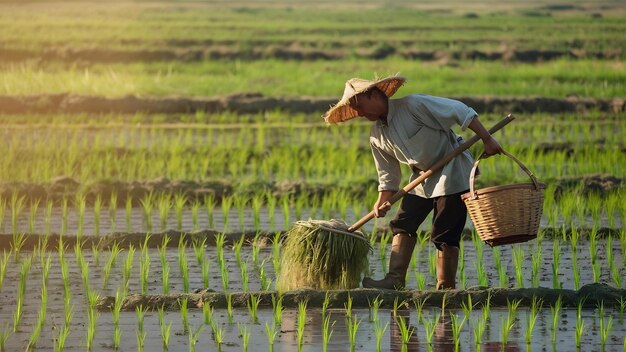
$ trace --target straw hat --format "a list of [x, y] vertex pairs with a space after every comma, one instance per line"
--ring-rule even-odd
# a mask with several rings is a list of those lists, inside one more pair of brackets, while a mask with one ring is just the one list
[[357, 78], [350, 79], [346, 82], [343, 95], [340, 101], [329, 109], [323, 116], [323, 117], [327, 123], [337, 123], [346, 121], [355, 117], [359, 116], [359, 113], [354, 109], [349, 106], [349, 101], [353, 96], [366, 91], [375, 86], [385, 93], [387, 97], [391, 97], [406, 81], [405, 77], [397, 76], [393, 76], [377, 80], [368, 80]]

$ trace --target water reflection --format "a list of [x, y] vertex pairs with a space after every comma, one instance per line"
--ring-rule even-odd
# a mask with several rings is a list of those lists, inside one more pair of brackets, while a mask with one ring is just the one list
[[[390, 312], [390, 351], [397, 352], [409, 352], [418, 351], [417, 327], [411, 324], [410, 311], [406, 310], [398, 310], [397, 313]], [[408, 338], [408, 341], [404, 341]]]

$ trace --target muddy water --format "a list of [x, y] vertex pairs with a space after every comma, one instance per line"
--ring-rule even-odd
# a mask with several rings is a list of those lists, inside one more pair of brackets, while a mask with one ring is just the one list
[[[128, 224], [125, 209], [116, 209], [113, 218], [107, 208], [101, 210], [97, 227], [93, 208], [86, 208], [81, 225], [79, 215], [76, 209], [69, 209], [64, 227], [63, 215], [61, 208], [53, 208], [48, 221], [44, 209], [38, 209], [31, 226], [31, 216], [27, 210], [19, 215], [17, 232], [33, 233], [38, 234], [52, 233], [77, 234], [81, 228], [84, 235], [107, 234], [114, 232], [161, 232], [168, 229], [184, 231], [196, 231], [202, 229], [209, 229], [221, 232], [261, 231], [268, 232], [287, 230], [292, 226], [294, 221], [312, 219], [342, 219], [350, 225], [365, 215], [365, 207], [357, 214], [351, 209], [346, 210], [345, 216], [336, 211], [324, 215], [321, 210], [304, 209], [298, 217], [295, 210], [291, 208], [286, 216], [280, 209], [275, 209], [272, 217], [266, 208], [261, 209], [256, 223], [253, 210], [246, 207], [241, 214], [236, 208], [231, 209], [225, 218], [220, 208], [215, 210], [210, 220], [205, 208], [199, 210], [196, 223], [189, 208], [183, 210], [179, 227], [177, 215], [172, 210], [165, 220], [165, 228], [162, 227], [162, 220], [156, 208], [150, 216], [151, 227], [150, 229], [142, 208], [132, 208]], [[552, 224], [544, 213], [541, 223], [541, 227], [556, 227], [569, 226], [590, 227], [594, 226], [594, 221], [589, 217], [582, 219], [576, 218], [565, 221], [562, 217], [558, 219]], [[393, 215], [391, 211], [387, 217], [372, 220], [361, 229], [369, 234], [374, 228], [384, 228]], [[595, 226], [600, 227], [623, 228], [623, 222], [616, 212], [611, 223], [605, 214]], [[9, 208], [0, 226], [0, 233], [9, 234], [13, 232], [11, 214]], [[421, 228], [426, 232], [430, 227], [430, 216], [424, 222]], [[466, 228], [471, 229], [473, 226], [469, 218], [466, 222]]]
[[[222, 351], [242, 351], [244, 346], [237, 327], [244, 324], [251, 335], [249, 351], [269, 351], [264, 323], [273, 321], [272, 309], [260, 308], [258, 323], [253, 323], [247, 309], [243, 306], [236, 308], [232, 324], [228, 322], [227, 310], [215, 308], [216, 325], [224, 329], [225, 341]], [[546, 306], [539, 316], [531, 342], [532, 350], [575, 350], [576, 311], [570, 308], [564, 309], [559, 316], [556, 344], [552, 345], [552, 315]], [[58, 253], [47, 252], [51, 259], [51, 268], [47, 284], [48, 296], [46, 321], [37, 345], [40, 350], [50, 350], [64, 318], [63, 284]], [[86, 291], [79, 266], [72, 251], [68, 251], [64, 257], [69, 266], [69, 279], [72, 295], [73, 316], [67, 350], [85, 350], [87, 314]], [[36, 255], [27, 279], [24, 313], [19, 329], [7, 341], [7, 350], [23, 350], [27, 344], [40, 310], [42, 273], [40, 257]], [[122, 251], [112, 269], [107, 286], [103, 285], [105, 265], [111, 255], [109, 251], [98, 252], [97, 258], [91, 250], [85, 249], [84, 256], [89, 268], [89, 287], [103, 296], [113, 296], [123, 284], [123, 264], [128, 254], [127, 248]], [[9, 256], [5, 279], [0, 291], [0, 332], [12, 328], [21, 263], [33, 252], [22, 252], [17, 263]], [[242, 262], [247, 264], [249, 291], [261, 291], [260, 271], [262, 267], [269, 280], [274, 280], [272, 247], [259, 248], [255, 262], [252, 247], [246, 245], [242, 252]], [[514, 245], [499, 248], [507, 280], [502, 283], [496, 269], [493, 249], [485, 247], [482, 261], [491, 287], [517, 287], [512, 252]], [[407, 282], [410, 289], [417, 288], [417, 277], [425, 277], [425, 290], [434, 288], [435, 278], [427, 265], [434, 252], [432, 246], [426, 243], [414, 252], [415, 264], [410, 267]], [[283, 314], [283, 320], [276, 340], [275, 351], [297, 351], [298, 345], [296, 324], [297, 309], [289, 306]], [[375, 352], [377, 341], [368, 310], [355, 307], [353, 314], [360, 320], [354, 350]], [[485, 350], [501, 350], [503, 320], [509, 316], [506, 309], [493, 307], [481, 347]], [[303, 351], [319, 351], [322, 347], [321, 310], [312, 306], [307, 311]], [[585, 326], [581, 350], [599, 350], [599, 321], [597, 308], [585, 308], [582, 315]], [[626, 327], [618, 308], [607, 303], [604, 314], [613, 318], [606, 351], [622, 351]], [[328, 350], [343, 351], [350, 350], [344, 309], [333, 310], [330, 322], [335, 321]], [[528, 307], [519, 307], [505, 350], [526, 350], [525, 338]], [[189, 336], [183, 332], [180, 311], [167, 311], [165, 323], [172, 322], [170, 350], [189, 350]], [[99, 351], [112, 349], [112, 313], [100, 310], [94, 344]], [[381, 308], [378, 314], [380, 325], [390, 324], [381, 340], [382, 350], [403, 350], [390, 310]], [[404, 315], [408, 323], [417, 328], [407, 350], [427, 351], [426, 325], [412, 306]], [[148, 250], [150, 262], [146, 294], [161, 294], [163, 269], [157, 248]], [[122, 340], [121, 350], [136, 350], [138, 319], [133, 311], [121, 314]], [[224, 252], [225, 266], [228, 272], [228, 292], [244, 291], [241, 272], [231, 247], [227, 247]], [[183, 293], [183, 279], [179, 269], [179, 255], [176, 248], [168, 248], [164, 257], [170, 268], [169, 293]], [[476, 248], [471, 241], [464, 241], [465, 288], [478, 285]], [[562, 255], [558, 270], [559, 284], [566, 289], [574, 289], [571, 247], [567, 244], [561, 247]], [[542, 259], [539, 274], [539, 286], [552, 288], [552, 257], [553, 241], [541, 242]], [[217, 292], [225, 292], [215, 247], [206, 247], [203, 252], [209, 262], [209, 288]], [[581, 286], [594, 282], [588, 241], [580, 241], [577, 251]], [[161, 350], [160, 330], [157, 312], [147, 312], [145, 318], [146, 350]], [[460, 349], [464, 351], [475, 350], [473, 330], [481, 316], [478, 307], [465, 323], [459, 335]], [[185, 252], [189, 268], [189, 290], [204, 288], [201, 266], [197, 263], [194, 251], [189, 248]], [[523, 286], [531, 287], [531, 255], [537, 252], [538, 241], [518, 245], [523, 251]], [[440, 326], [433, 340], [435, 350], [450, 350], [454, 349], [449, 319]], [[128, 286], [128, 293], [141, 293], [140, 272], [141, 249], [133, 255], [133, 266]], [[606, 244], [602, 239], [596, 253], [600, 269], [599, 281], [614, 285], [606, 261]], [[370, 256], [370, 272], [375, 278], [383, 275], [387, 259], [380, 257], [380, 251], [376, 248]], [[205, 325], [199, 336], [197, 350], [217, 350], [210, 327]], [[621, 277], [626, 277], [619, 241], [614, 241], [612, 249]], [[190, 308], [189, 320], [193, 330], [203, 323], [202, 309]], [[423, 313], [427, 321], [433, 321], [441, 309], [426, 307]], [[463, 319], [463, 310], [450, 310]], [[384, 253], [388, 258], [390, 247], [386, 245]]]

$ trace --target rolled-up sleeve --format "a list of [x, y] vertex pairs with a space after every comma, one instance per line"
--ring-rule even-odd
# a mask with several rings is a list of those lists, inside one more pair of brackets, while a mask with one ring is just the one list
[[375, 140], [371, 137], [370, 143], [378, 175], [379, 182], [378, 191], [398, 191], [401, 181], [401, 170], [399, 161], [394, 157], [390, 155], [376, 145]]
[[420, 116], [422, 122], [432, 128], [439, 128], [445, 130], [449, 129], [456, 124], [460, 125], [463, 131], [466, 129], [477, 114], [475, 110], [460, 101], [446, 98], [424, 95], [415, 95], [415, 103], [408, 105], [415, 110], [411, 112], [416, 116]]

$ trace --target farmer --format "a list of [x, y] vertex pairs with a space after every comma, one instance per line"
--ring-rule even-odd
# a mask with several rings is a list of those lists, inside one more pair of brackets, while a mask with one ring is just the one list
[[[373, 122], [370, 135], [370, 143], [379, 179], [379, 195], [373, 209], [377, 217], [383, 217], [390, 208], [388, 201], [400, 187], [401, 179], [400, 164], [408, 165], [412, 172], [411, 181], [463, 142], [450, 128], [457, 123], [463, 129], [469, 127], [483, 140], [486, 157], [502, 152], [502, 148], [482, 125], [473, 109], [458, 101], [439, 97], [416, 94], [397, 99], [389, 99], [405, 81], [404, 77], [394, 76], [378, 80], [351, 79], [346, 82], [343, 96], [339, 102], [323, 115], [327, 123], [337, 123], [361, 116]], [[365, 277], [362, 282], [363, 287], [374, 288], [399, 289], [404, 288], [406, 274], [417, 239], [417, 230], [430, 212], [434, 211], [430, 239], [437, 248], [437, 289], [455, 289], [455, 280], [458, 263], [459, 245], [462, 231], [466, 222], [467, 210], [460, 196], [469, 190], [469, 176], [473, 161], [469, 151], [465, 151], [429, 177], [421, 184], [404, 196], [396, 216], [389, 224], [394, 235], [389, 263], [389, 271], [383, 279], [375, 280]]]

